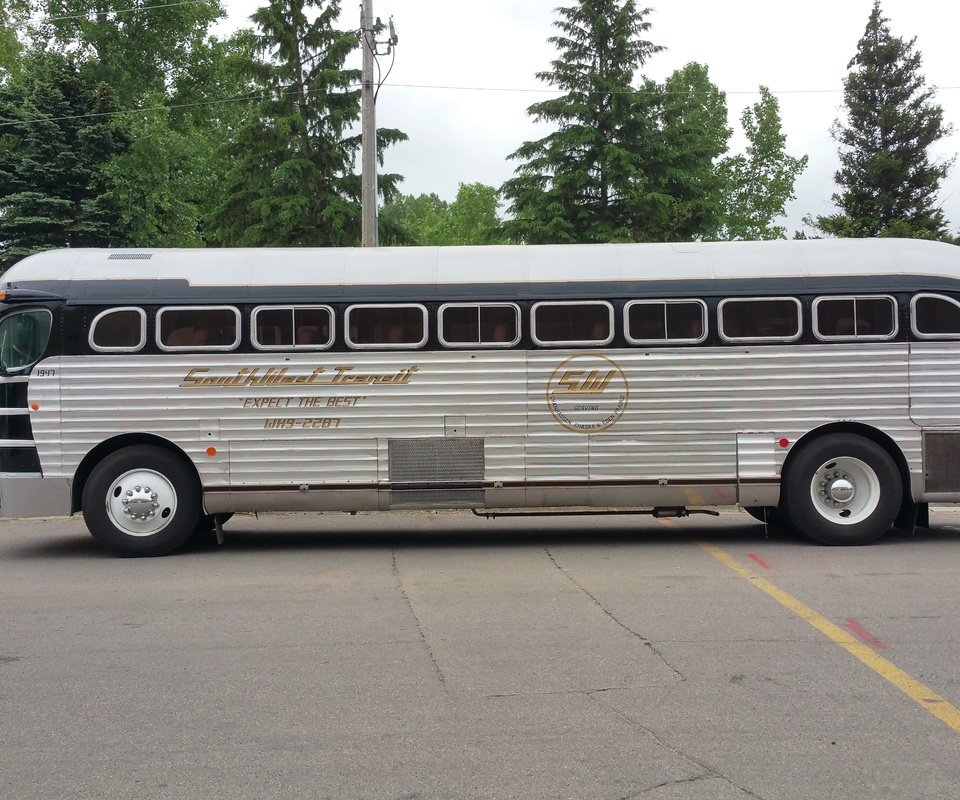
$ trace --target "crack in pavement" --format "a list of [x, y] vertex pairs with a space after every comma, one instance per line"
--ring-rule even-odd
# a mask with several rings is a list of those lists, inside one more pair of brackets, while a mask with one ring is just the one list
[[661, 783], [624, 796], [618, 800], [633, 800], [658, 789], [683, 784], [693, 783], [705, 780], [715, 780], [719, 778], [711, 773], [707, 773], [688, 778], [666, 781]]
[[399, 569], [398, 562], [395, 550], [391, 550], [392, 562], [392, 574], [396, 580], [396, 585], [414, 620], [419, 639], [426, 651], [433, 667], [435, 674], [438, 679], [443, 690], [447, 690], [446, 679], [441, 669], [434, 652], [426, 636], [424, 627], [403, 584]]
[[546, 554], [555, 567], [581, 592], [585, 595], [614, 623], [642, 642], [644, 646], [656, 655], [664, 665], [674, 672], [681, 682], [686, 680], [682, 672], [669, 662], [665, 656], [652, 641], [648, 639], [641, 634], [624, 623], [602, 604], [599, 599], [588, 590], [571, 575], [569, 571], [561, 566], [549, 549], [544, 548]]
[[[652, 729], [644, 725], [619, 709], [596, 697], [592, 693], [587, 695], [591, 700], [629, 724], [643, 732], [662, 747], [669, 750], [685, 760], [705, 770], [707, 774], [699, 776], [696, 780], [700, 780], [710, 777], [722, 780], [754, 800], [766, 800], [763, 797], [740, 785], [711, 765], [687, 753], [677, 746], [665, 740]], [[650, 787], [621, 800], [639, 796], [658, 787]], [[674, 782], [691, 782], [688, 780]]]

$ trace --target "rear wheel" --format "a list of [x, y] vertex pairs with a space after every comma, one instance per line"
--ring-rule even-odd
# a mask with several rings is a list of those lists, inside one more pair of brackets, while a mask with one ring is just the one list
[[152, 446], [122, 448], [104, 458], [90, 474], [83, 491], [83, 515], [88, 528], [95, 539], [113, 553], [124, 556], [151, 556], [169, 553], [185, 542], [196, 529], [201, 516], [200, 488], [193, 470], [183, 458], [167, 450]]
[[816, 439], [803, 447], [790, 463], [783, 487], [785, 511], [790, 522], [797, 531], [816, 541], [826, 544], [862, 545], [873, 542], [891, 527], [900, 508], [903, 491], [901, 476], [892, 458], [881, 446], [864, 437], [852, 434], [839, 434]]

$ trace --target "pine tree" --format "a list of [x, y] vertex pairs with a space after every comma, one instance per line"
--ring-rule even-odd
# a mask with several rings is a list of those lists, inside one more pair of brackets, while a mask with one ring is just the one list
[[129, 145], [128, 140], [111, 126], [110, 115], [117, 107], [112, 93], [107, 85], [97, 82], [88, 62], [79, 62], [74, 55], [51, 52], [36, 52], [23, 62], [17, 74], [0, 88], [0, 181], [0, 271], [28, 254], [55, 247], [102, 246], [116, 243], [117, 213], [107, 194], [104, 166]]
[[[342, 67], [347, 56], [357, 45], [356, 33], [336, 30], [333, 25], [340, 12], [339, 0], [272, 0], [252, 16], [257, 26], [255, 81], [268, 96], [247, 122], [227, 151], [233, 165], [227, 178], [226, 197], [211, 220], [216, 238], [228, 245], [266, 246], [349, 245], [360, 241], [360, 177], [352, 171], [361, 140], [350, 129], [360, 116], [359, 71]], [[378, 131], [378, 150], [407, 136], [396, 130], [382, 129]], [[395, 189], [399, 175], [379, 175], [380, 192], [389, 196]], [[312, 23], [307, 17], [307, 10], [320, 9]]]
[[834, 178], [842, 190], [832, 196], [840, 213], [804, 220], [824, 233], [849, 237], [900, 236], [919, 238], [945, 238], [947, 222], [936, 201], [940, 185], [953, 161], [931, 161], [928, 147], [951, 133], [951, 127], [944, 123], [942, 108], [934, 101], [935, 89], [927, 87], [921, 71], [921, 55], [915, 48], [915, 38], [908, 41], [892, 35], [887, 19], [882, 14], [879, 0], [875, 0], [865, 31], [844, 82], [846, 121], [834, 123], [832, 134], [839, 143], [841, 166]]
[[557, 9], [561, 19], [553, 23], [560, 33], [548, 39], [560, 52], [550, 71], [538, 73], [537, 77], [565, 92], [561, 96], [531, 105], [528, 112], [536, 121], [554, 123], [556, 130], [540, 140], [526, 142], [509, 157], [524, 161], [502, 189], [514, 218], [504, 225], [508, 237], [529, 243], [626, 241], [635, 238], [638, 193], [635, 178], [644, 171], [646, 143], [651, 142], [655, 130], [649, 115], [650, 98], [634, 92], [631, 84], [638, 68], [660, 48], [643, 37], [652, 26], [645, 18], [650, 9], [638, 10], [634, 0], [581, 0], [574, 5]]

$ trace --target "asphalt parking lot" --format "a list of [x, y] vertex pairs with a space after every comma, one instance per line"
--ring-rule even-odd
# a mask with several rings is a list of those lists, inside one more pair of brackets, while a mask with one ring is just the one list
[[889, 536], [869, 548], [826, 548], [765, 529], [742, 512], [659, 522], [645, 517], [485, 520], [463, 513], [239, 516], [228, 522], [224, 547], [203, 540], [166, 559], [122, 560], [102, 553], [76, 518], [0, 522], [0, 798], [582, 798], [663, 800], [957, 798], [960, 775], [960, 511], [940, 507], [916, 537]]

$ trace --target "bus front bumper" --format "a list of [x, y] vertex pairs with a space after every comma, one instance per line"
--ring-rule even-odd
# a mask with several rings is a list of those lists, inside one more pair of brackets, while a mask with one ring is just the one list
[[0, 476], [0, 517], [5, 518], [58, 516], [70, 515], [72, 511], [71, 481], [66, 478], [57, 478]]

